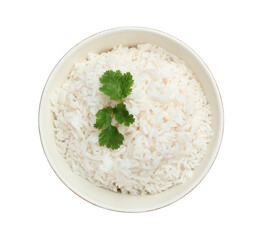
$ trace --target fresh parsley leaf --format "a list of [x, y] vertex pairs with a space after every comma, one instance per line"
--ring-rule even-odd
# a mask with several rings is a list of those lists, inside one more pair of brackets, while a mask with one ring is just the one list
[[117, 71], [107, 70], [102, 76], [99, 80], [104, 85], [98, 89], [106, 95], [109, 96], [111, 100], [120, 100], [123, 98], [127, 97], [132, 91], [132, 87], [134, 83], [134, 81], [130, 72], [123, 74], [118, 70]]
[[113, 110], [111, 107], [106, 107], [108, 108], [104, 108], [100, 110], [96, 113], [96, 123], [94, 125], [95, 128], [100, 129], [105, 128], [111, 125], [112, 120], [112, 116]]
[[[97, 118], [94, 127], [102, 130], [99, 136], [99, 146], [105, 146], [112, 149], [117, 149], [123, 144], [124, 136], [120, 133], [116, 127], [111, 125], [113, 115], [115, 115], [115, 118], [118, 123], [124, 123], [125, 126], [129, 126], [131, 124], [135, 121], [134, 116], [128, 112], [125, 104], [121, 101], [121, 103], [117, 104], [115, 108], [108, 107], [100, 110], [95, 114]], [[129, 95], [132, 91], [132, 85], [135, 83], [130, 72], [123, 74], [118, 70], [114, 71], [110, 70], [105, 72], [99, 80], [103, 85], [99, 90], [105, 94], [110, 97], [111, 100], [121, 100]]]
[[114, 150], [115, 149], [119, 148], [122, 144], [124, 139], [123, 135], [120, 133], [119, 133], [118, 129], [114, 126], [111, 125], [107, 127], [99, 134], [99, 145], [101, 146], [105, 146]]
[[124, 123], [125, 126], [129, 126], [131, 124], [135, 121], [134, 116], [127, 111], [126, 106], [124, 103], [120, 103], [113, 109], [113, 113], [114, 111], [116, 121], [121, 124]]

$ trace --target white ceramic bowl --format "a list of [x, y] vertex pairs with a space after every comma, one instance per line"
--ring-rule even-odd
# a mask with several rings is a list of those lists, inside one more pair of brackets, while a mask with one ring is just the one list
[[[215, 81], [210, 71], [198, 55], [189, 47], [177, 39], [162, 32], [146, 28], [130, 27], [124, 27], [105, 31], [94, 35], [84, 40], [71, 49], [58, 63], [50, 75], [45, 86], [40, 103], [39, 116], [39, 127], [40, 135], [44, 151], [51, 166], [62, 182], [76, 194], [89, 202], [101, 207], [112, 210], [127, 212], [139, 212], [157, 209], [173, 203], [184, 196], [197, 186], [207, 173], [211, 167], [219, 150], [223, 133], [223, 110], [221, 98]], [[65, 81], [70, 70], [75, 63], [85, 58], [88, 52], [94, 52], [99, 53], [110, 49], [115, 45], [121, 44], [125, 46], [133, 46], [141, 43], [149, 43], [160, 46], [184, 60], [194, 72], [201, 83], [212, 109], [212, 127], [214, 131], [214, 136], [208, 147], [208, 150], [200, 165], [194, 172], [193, 177], [183, 184], [179, 185], [160, 193], [154, 195], [138, 196], [117, 193], [95, 186], [86, 180], [73, 173], [69, 166], [61, 156], [56, 147], [53, 122], [53, 115], [50, 110], [50, 94]]]

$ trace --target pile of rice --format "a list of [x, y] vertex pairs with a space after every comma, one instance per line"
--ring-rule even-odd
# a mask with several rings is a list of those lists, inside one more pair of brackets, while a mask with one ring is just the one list
[[[52, 110], [55, 116], [54, 127], [58, 149], [74, 172], [78, 174], [92, 183], [116, 192], [128, 193], [133, 195], [158, 193], [183, 182], [192, 176], [194, 170], [199, 164], [205, 154], [213, 133], [211, 126], [211, 110], [200, 84], [192, 72], [182, 60], [162, 48], [148, 44], [142, 44], [132, 48], [120, 46], [115, 47], [110, 51], [99, 54], [89, 53], [86, 59], [74, 65], [68, 78], [52, 97]], [[133, 91], [124, 101], [129, 112], [135, 116], [135, 122], [127, 128], [122, 124], [117, 128], [124, 136], [124, 143], [118, 150], [113, 150], [99, 146], [98, 139], [100, 131], [93, 127], [96, 120], [96, 114], [99, 109], [109, 106], [114, 106], [118, 103], [112, 101], [105, 95], [99, 91], [100, 84], [99, 79], [106, 70], [119, 70], [123, 73], [130, 72], [134, 80]]]

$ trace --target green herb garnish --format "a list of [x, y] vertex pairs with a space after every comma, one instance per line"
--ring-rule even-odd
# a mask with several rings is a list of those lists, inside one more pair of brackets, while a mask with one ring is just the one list
[[108, 148], [114, 149], [118, 149], [123, 142], [124, 138], [124, 136], [120, 133], [119, 133], [118, 129], [114, 126], [110, 125], [102, 131], [99, 135], [99, 145], [101, 146], [105, 146]]
[[99, 80], [103, 85], [99, 90], [105, 94], [105, 95], [109, 96], [111, 100], [120, 100], [126, 97], [132, 92], [132, 88], [131, 88], [134, 82], [134, 81], [130, 72], [128, 72], [124, 74], [122, 74], [119, 70], [115, 72], [111, 70], [108, 71], [107, 70]]
[[96, 114], [96, 118], [97, 116], [96, 122], [94, 126], [95, 128], [100, 129], [105, 128], [111, 125], [112, 120], [112, 116], [113, 110], [111, 107], [109, 107], [99, 110]]
[[124, 123], [125, 126], [129, 126], [131, 124], [135, 121], [134, 116], [127, 111], [126, 106], [124, 103], [120, 103], [113, 109], [113, 113], [114, 111], [116, 121], [121, 124]]
[[123, 144], [124, 136], [120, 133], [116, 127], [111, 125], [113, 117], [114, 115], [116, 120], [119, 124], [123, 124], [127, 127], [135, 121], [134, 116], [127, 111], [126, 105], [122, 101], [122, 99], [128, 96], [132, 92], [132, 88], [131, 88], [134, 83], [134, 81], [130, 72], [123, 74], [119, 71], [114, 71], [110, 70], [105, 72], [99, 80], [103, 85], [99, 90], [105, 94], [105, 95], [109, 96], [111, 100], [120, 101], [122, 102], [118, 104], [114, 108], [110, 107], [103, 108], [96, 113], [96, 122], [94, 125], [95, 128], [102, 130], [99, 136], [99, 146], [105, 146], [112, 149], [117, 149]]

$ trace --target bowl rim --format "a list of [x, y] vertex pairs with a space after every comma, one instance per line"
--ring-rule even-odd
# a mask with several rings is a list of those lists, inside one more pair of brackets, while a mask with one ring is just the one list
[[[208, 173], [212, 167], [215, 161], [220, 150], [223, 138], [224, 132], [224, 107], [222, 99], [221, 94], [216, 81], [210, 69], [204, 61], [192, 48], [176, 37], [163, 31], [152, 28], [136, 26], [122, 26], [124, 27], [119, 27], [107, 29], [102, 31], [100, 31], [85, 38], [76, 44], [67, 51], [59, 60], [55, 65], [49, 75], [45, 83], [41, 94], [38, 111], [38, 130], [40, 138], [41, 145], [46, 158], [50, 166], [53, 170], [56, 175], [61, 181], [65, 186], [78, 196], [89, 203], [98, 207], [108, 210], [116, 212], [127, 213], [137, 213], [148, 212], [160, 209], [168, 206], [174, 203], [188, 195], [192, 191], [201, 183]], [[69, 53], [86, 41], [91, 38], [101, 34], [120, 30], [139, 30], [146, 31], [162, 35], [164, 37], [168, 37], [180, 43], [184, 47], [185, 47], [198, 57], [200, 61], [206, 68], [211, 77], [215, 84], [217, 92], [219, 96], [220, 103], [221, 109], [220, 115], [221, 121], [221, 126], [220, 128], [221, 134], [217, 144], [217, 151], [209, 167], [206, 171], [201, 177], [197, 184], [184, 194], [178, 198], [170, 202], [159, 207], [156, 207], [144, 210], [136, 210], [128, 211], [119, 209], [111, 208], [108, 206], [103, 206], [95, 203], [85, 198], [79, 194], [73, 189], [62, 179], [54, 168], [47, 154], [44, 146], [43, 141], [41, 130], [41, 113], [43, 96], [50, 78], [57, 67], [60, 63], [66, 56]]]

